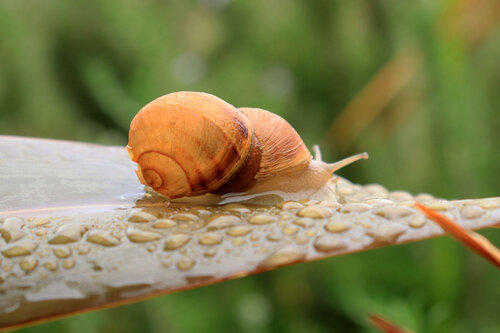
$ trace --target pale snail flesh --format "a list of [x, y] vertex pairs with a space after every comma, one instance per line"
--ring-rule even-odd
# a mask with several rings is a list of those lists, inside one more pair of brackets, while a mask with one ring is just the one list
[[334, 171], [357, 160], [369, 157], [366, 153], [355, 155], [339, 162], [330, 164], [322, 161], [317, 146], [315, 160], [298, 134], [284, 119], [273, 113], [257, 108], [238, 108], [211, 94], [196, 92], [175, 92], [158, 98], [145, 106], [134, 118], [131, 124], [127, 149], [132, 160], [138, 164], [137, 174], [141, 182], [155, 191], [172, 199], [196, 197], [211, 197], [211, 201], [222, 203], [249, 199], [261, 195], [275, 194], [282, 199], [306, 199], [317, 193], [321, 196], [331, 196], [328, 185]]

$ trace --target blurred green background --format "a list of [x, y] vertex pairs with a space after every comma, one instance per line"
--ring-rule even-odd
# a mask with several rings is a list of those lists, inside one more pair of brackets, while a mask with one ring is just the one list
[[[360, 151], [369, 151], [371, 158], [342, 170], [340, 174], [358, 183], [381, 183], [391, 190], [405, 189], [413, 193], [427, 192], [446, 199], [495, 196], [500, 194], [500, 4], [497, 0], [415, 1], [383, 0], [247, 1], [213, 0], [186, 1], [120, 0], [72, 1], [0, 1], [0, 134], [67, 139], [125, 146], [129, 122], [142, 105], [161, 95], [178, 90], [205, 91], [216, 95], [237, 106], [261, 107], [282, 115], [298, 130], [308, 146], [320, 142], [325, 159], [332, 161]], [[418, 332], [499, 332], [500, 274], [488, 263], [447, 238], [372, 251], [295, 266], [109, 310], [87, 314], [22, 330], [22, 332], [321, 332], [375, 332], [366, 321], [367, 314], [375, 312]], [[500, 244], [499, 229], [482, 232], [495, 243]]]

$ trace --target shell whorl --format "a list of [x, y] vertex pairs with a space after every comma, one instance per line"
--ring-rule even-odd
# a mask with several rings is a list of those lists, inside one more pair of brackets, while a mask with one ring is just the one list
[[160, 97], [147, 105], [136, 115], [131, 124], [128, 149], [131, 158], [139, 165], [137, 173], [141, 182], [150, 186], [156, 191], [172, 198], [197, 195], [211, 192], [220, 187], [238, 171], [246, 161], [252, 144], [253, 128], [250, 120], [231, 105], [219, 98], [210, 94], [191, 92], [177, 92]]
[[253, 185], [260, 181], [264, 181], [272, 178], [278, 175], [290, 175], [295, 174], [307, 168], [312, 158], [309, 151], [298, 134], [289, 123], [279, 116], [263, 109], [255, 108], [238, 108], [252, 123], [254, 131], [254, 136], [250, 153], [250, 156], [240, 170], [224, 185], [215, 192], [220, 194], [232, 192], [241, 192], [249, 190]]
[[261, 143], [261, 158], [260, 167], [255, 177], [257, 180], [271, 177], [278, 174], [288, 174], [297, 172], [307, 167], [312, 158], [310, 151], [308, 150], [300, 136], [290, 124], [280, 116], [265, 110], [257, 108], [248, 108], [247, 107], [237, 109], [247, 116], [253, 124], [255, 135]]

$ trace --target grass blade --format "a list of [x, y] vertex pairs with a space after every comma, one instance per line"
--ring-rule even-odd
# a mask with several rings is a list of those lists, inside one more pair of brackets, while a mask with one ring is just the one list
[[470, 230], [467, 230], [461, 227], [450, 219], [443, 215], [431, 210], [424, 205], [416, 203], [415, 206], [425, 213], [430, 218], [437, 223], [448, 233], [463, 244], [472, 250], [488, 260], [500, 269], [500, 250], [497, 248], [487, 239], [481, 235]]

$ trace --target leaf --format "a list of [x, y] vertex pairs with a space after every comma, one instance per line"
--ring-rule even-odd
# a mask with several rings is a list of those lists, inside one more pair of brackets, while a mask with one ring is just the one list
[[282, 266], [443, 235], [442, 230], [413, 207], [415, 200], [446, 213], [464, 228], [472, 229], [489, 227], [500, 223], [500, 198], [452, 201], [436, 199], [426, 194], [413, 196], [406, 192], [389, 192], [380, 185], [359, 186], [341, 178], [337, 183], [338, 202], [305, 200], [300, 202], [285, 202], [275, 206], [232, 204], [221, 206], [190, 206], [170, 203], [162, 198], [145, 192], [134, 173], [135, 164], [130, 161], [124, 148], [70, 142], [12, 137], [0, 137], [0, 261], [0, 328], [14, 328], [75, 313], [124, 304], [159, 295], [192, 288], [261, 272]]

